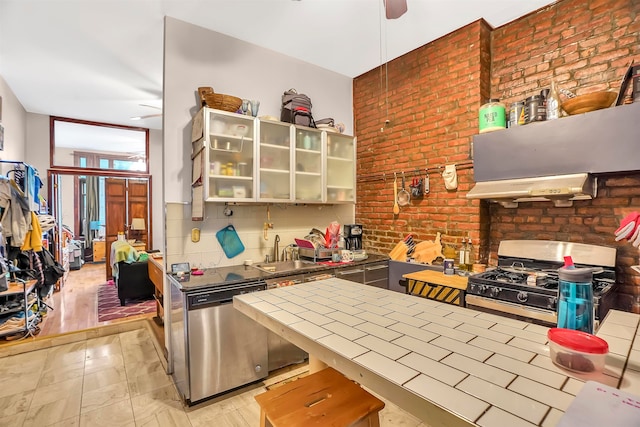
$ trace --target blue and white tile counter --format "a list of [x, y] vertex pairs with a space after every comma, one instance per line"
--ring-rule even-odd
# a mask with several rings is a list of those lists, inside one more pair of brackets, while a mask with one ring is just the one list
[[332, 278], [324, 280], [233, 297], [235, 308], [339, 371], [433, 426], [555, 426], [585, 381], [593, 380], [640, 395], [640, 339], [638, 335], [639, 315], [611, 310], [598, 333], [611, 346], [605, 372], [597, 375], [577, 375], [557, 367], [550, 360], [545, 327], [339, 279]]

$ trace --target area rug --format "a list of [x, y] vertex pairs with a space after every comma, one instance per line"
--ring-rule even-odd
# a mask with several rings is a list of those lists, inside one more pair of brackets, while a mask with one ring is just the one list
[[125, 306], [121, 306], [118, 298], [116, 285], [104, 282], [104, 284], [99, 285], [98, 294], [98, 321], [101, 322], [143, 314], [156, 313], [156, 303], [154, 297], [133, 299], [126, 299]]

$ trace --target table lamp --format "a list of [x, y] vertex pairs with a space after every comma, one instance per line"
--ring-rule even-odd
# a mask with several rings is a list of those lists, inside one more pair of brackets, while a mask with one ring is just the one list
[[145, 222], [144, 218], [133, 218], [131, 223], [130, 230], [133, 231], [133, 236], [130, 237], [137, 239], [135, 240], [139, 240], [139, 237], [142, 231], [146, 229]]

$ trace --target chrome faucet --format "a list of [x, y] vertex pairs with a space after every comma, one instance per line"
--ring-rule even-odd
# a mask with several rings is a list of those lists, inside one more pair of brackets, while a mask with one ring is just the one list
[[278, 262], [279, 260], [279, 246], [278, 244], [280, 240], [279, 234], [278, 236], [277, 233], [274, 239], [274, 245], [273, 252], [274, 262]]

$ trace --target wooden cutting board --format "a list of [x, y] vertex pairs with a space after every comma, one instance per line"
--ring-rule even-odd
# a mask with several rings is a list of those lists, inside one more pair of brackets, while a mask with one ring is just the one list
[[433, 261], [439, 257], [444, 258], [442, 251], [441, 239], [440, 238], [440, 234], [438, 231], [435, 241], [425, 241], [421, 242], [416, 245], [413, 253], [413, 257], [416, 261], [424, 263], [431, 265]]

